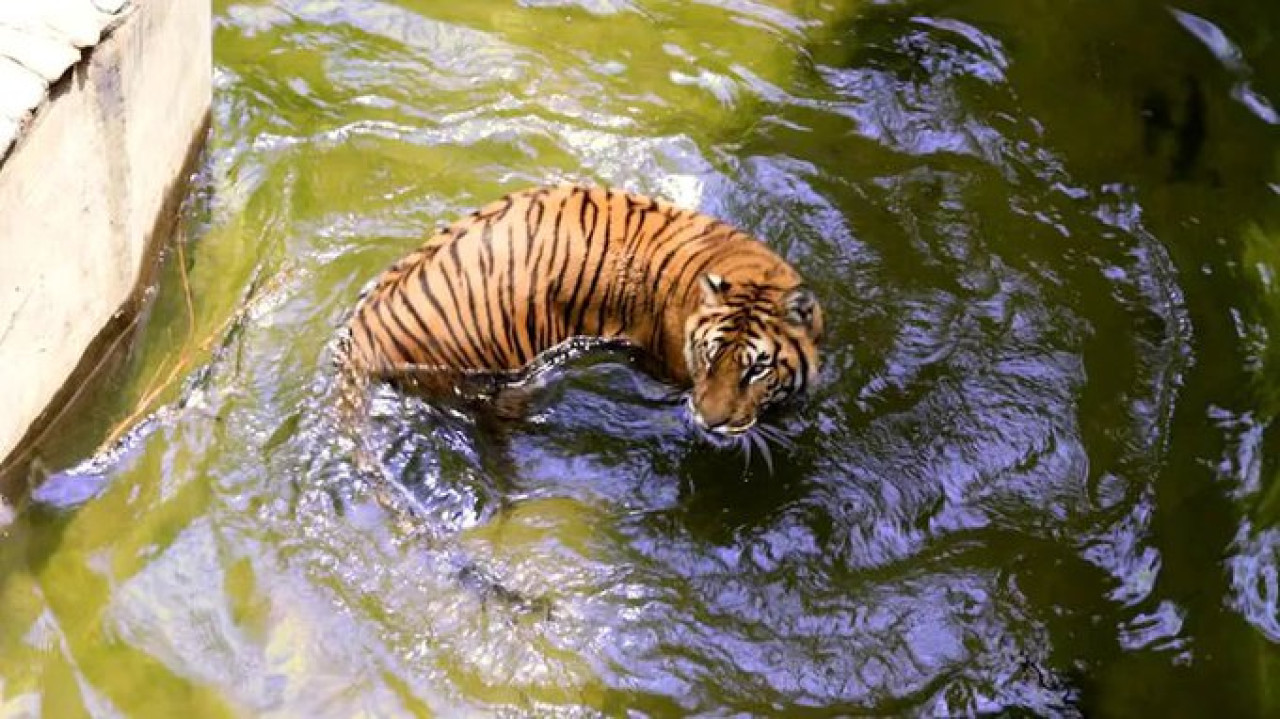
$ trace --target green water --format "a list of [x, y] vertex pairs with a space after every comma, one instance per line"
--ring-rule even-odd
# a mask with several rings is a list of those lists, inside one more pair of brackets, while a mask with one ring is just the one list
[[[1280, 11], [1272, 0], [903, 2], [552, 0], [216, 2], [213, 132], [151, 312], [127, 361], [40, 458], [48, 477], [0, 540], [0, 716], [787, 715], [1280, 716], [1280, 343], [1280, 132]], [[327, 343], [363, 284], [437, 225], [506, 191], [563, 177], [605, 182], [664, 196], [730, 219], [779, 248], [822, 296], [830, 329], [824, 385], [806, 405], [777, 419], [796, 446], [774, 448], [774, 471], [698, 441], [659, 387], [613, 356], [573, 364], [502, 447], [468, 417], [381, 391], [370, 435], [393, 486], [358, 476], [332, 417]], [[186, 362], [122, 441], [95, 450], [182, 356]]]

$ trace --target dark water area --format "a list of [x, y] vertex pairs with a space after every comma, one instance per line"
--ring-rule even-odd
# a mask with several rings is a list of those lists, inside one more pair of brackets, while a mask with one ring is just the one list
[[[0, 709], [51, 716], [464, 716], [1280, 716], [1280, 349], [1280, 113], [1280, 6], [1262, 0], [1104, 3], [989, 0], [902, 2], [543, 0], [218, 2], [213, 136], [138, 346], [40, 463], [48, 474], [0, 540]], [[508, 191], [564, 178], [625, 186], [715, 214], [770, 242], [820, 294], [829, 324], [822, 385], [804, 405], [775, 418], [789, 439], [764, 460], [709, 446], [692, 433], [667, 390], [615, 353], [590, 353], [563, 366], [529, 415], [499, 440], [470, 414], [380, 389], [369, 437], [387, 477], [358, 474], [349, 441], [335, 428], [329, 343], [363, 285], [437, 226]], [[141, 404], [121, 440], [102, 443]]]

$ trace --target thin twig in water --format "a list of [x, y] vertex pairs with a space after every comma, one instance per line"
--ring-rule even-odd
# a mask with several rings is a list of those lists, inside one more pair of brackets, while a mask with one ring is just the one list
[[123, 420], [117, 423], [99, 447], [96, 453], [101, 453], [116, 442], [127, 430], [142, 417], [156, 397], [173, 382], [180, 370], [190, 362], [190, 341], [195, 335], [195, 320], [193, 302], [185, 258], [185, 240], [178, 238], [177, 243], [179, 271], [187, 312], [187, 340], [177, 361], [170, 369], [163, 381], [159, 381], [160, 375], [164, 370], [162, 363], [148, 383], [142, 397], [131, 414]]
[[193, 337], [195, 332], [195, 319], [192, 295], [186, 266], [185, 253], [185, 238], [179, 238], [177, 245], [179, 260], [179, 269], [187, 312], [188, 322], [188, 338]]
[[[163, 365], [158, 369], [132, 412], [113, 427], [96, 452], [101, 453], [113, 445], [134, 425], [151, 410], [156, 399], [173, 385], [177, 378], [187, 370], [194, 359], [193, 347], [201, 352], [208, 351], [219, 337], [232, 325], [244, 317], [253, 307], [255, 297], [250, 297], [244, 304], [215, 327], [197, 344], [192, 344], [196, 331], [193, 299], [185, 261], [184, 242], [178, 241], [180, 275], [187, 312], [188, 324], [188, 338], [175, 362], [162, 381], [156, 382], [163, 371]], [[266, 293], [267, 287], [263, 287], [255, 294], [259, 297]]]

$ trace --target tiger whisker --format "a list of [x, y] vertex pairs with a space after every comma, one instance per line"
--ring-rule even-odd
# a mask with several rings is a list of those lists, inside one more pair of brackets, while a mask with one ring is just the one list
[[752, 442], [750, 438], [750, 433], [736, 438], [736, 445], [742, 450], [744, 457], [745, 465], [749, 467], [751, 460], [751, 454]]
[[769, 474], [772, 475], [774, 470], [772, 457], [767, 441], [762, 433], [748, 435], [758, 446], [759, 450], [765, 461]]
[[794, 441], [779, 427], [768, 425], [761, 425], [756, 429], [764, 438], [788, 450], [794, 450], [796, 446]]

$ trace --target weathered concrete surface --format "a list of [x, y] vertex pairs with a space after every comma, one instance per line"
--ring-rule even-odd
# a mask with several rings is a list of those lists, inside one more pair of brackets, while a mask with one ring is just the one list
[[[193, 148], [203, 141], [211, 98], [211, 4], [197, 1], [135, 0], [105, 33], [62, 78], [48, 86], [49, 94], [27, 120], [0, 168], [0, 459], [7, 458], [33, 425], [49, 421], [59, 408], [50, 404], [83, 361], [86, 350], [119, 310], [136, 297], [155, 231], [172, 208], [173, 195], [185, 185], [186, 164]], [[96, 7], [120, 7], [119, 1], [95, 0]]]
[[0, 159], [5, 154], [46, 97], [49, 84], [58, 81], [73, 64], [81, 59], [81, 48], [96, 46], [104, 32], [126, 17], [131, 7], [125, 0], [43, 0], [39, 2], [16, 2], [0, 3]]

